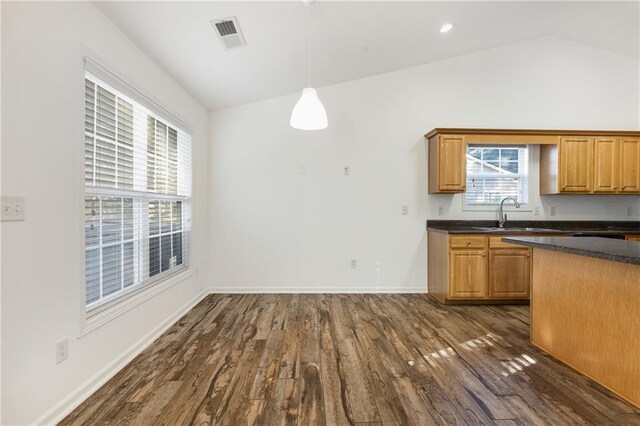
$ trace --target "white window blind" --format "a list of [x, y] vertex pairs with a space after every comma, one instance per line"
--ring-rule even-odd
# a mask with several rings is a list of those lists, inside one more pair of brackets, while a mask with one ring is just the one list
[[190, 256], [191, 159], [191, 137], [187, 132], [148, 107], [152, 102], [139, 103], [140, 94], [129, 90], [125, 83], [117, 88], [111, 83], [117, 79], [100, 78], [87, 69], [85, 76], [85, 240], [86, 307], [88, 312], [116, 301], [187, 267]]
[[528, 204], [529, 193], [528, 188], [528, 150], [527, 146], [510, 145], [506, 146], [488, 145], [468, 145], [466, 154], [467, 180], [465, 199], [465, 205], [497, 205], [505, 197], [512, 196], [524, 205]]

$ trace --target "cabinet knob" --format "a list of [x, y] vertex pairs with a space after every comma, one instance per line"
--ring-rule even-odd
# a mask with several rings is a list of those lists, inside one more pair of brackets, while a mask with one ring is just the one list
[[527, 255], [527, 257], [530, 257], [531, 256], [529, 252]]
[[466, 243], [466, 244], [468, 247], [471, 243], [471, 241], [467, 240]]
[[617, 186], [614, 186], [613, 189], [617, 189]]
[[487, 256], [486, 253], [483, 253], [482, 256], [485, 257]]

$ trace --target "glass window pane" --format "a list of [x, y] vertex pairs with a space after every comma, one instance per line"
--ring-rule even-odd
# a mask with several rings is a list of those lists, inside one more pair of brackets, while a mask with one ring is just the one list
[[160, 201], [150, 201], [149, 204], [149, 231], [150, 235], [155, 235], [159, 233], [160, 229]]
[[85, 78], [85, 132], [90, 133], [94, 133], [95, 115], [95, 84], [89, 80]]
[[181, 200], [176, 202], [172, 203], [173, 208], [172, 219], [172, 231], [178, 231], [182, 229], [182, 204]]
[[518, 163], [516, 160], [515, 162], [511, 161], [501, 161], [501, 168], [503, 172], [518, 173]]
[[85, 198], [85, 247], [95, 246], [100, 243], [100, 202], [98, 197], [89, 196]]
[[133, 239], [134, 229], [134, 215], [133, 198], [123, 198], [123, 240], [129, 240]]
[[89, 136], [85, 136], [85, 185], [90, 186], [94, 185], [93, 178], [94, 180], [94, 167], [95, 163], [94, 161], [95, 151], [94, 138]]
[[[528, 159], [528, 148], [520, 146], [508, 146], [504, 147], [492, 146], [467, 146], [467, 152], [471, 155], [472, 149], [476, 156], [467, 157], [467, 187], [465, 195], [465, 204], [480, 204], [497, 205], [505, 196], [512, 196], [518, 199], [523, 204], [527, 203], [528, 195], [527, 175]], [[476, 155], [480, 152], [480, 158]]]
[[163, 272], [169, 269], [171, 264], [172, 248], [171, 249], [172, 241], [171, 235], [165, 235], [161, 237], [161, 271]]
[[155, 119], [149, 115], [147, 118], [147, 191], [151, 192], [155, 192], [156, 188], [155, 165], [156, 142], [155, 133]]
[[116, 187], [116, 152], [115, 143], [111, 141], [102, 139], [96, 139], [96, 145], [95, 162], [96, 186], [105, 187]]
[[102, 249], [102, 267], [103, 289], [103, 297], [107, 296], [121, 289], [121, 252], [122, 246], [118, 244], [118, 245], [109, 246]]
[[172, 253], [174, 259], [175, 257], [174, 265], [180, 265], [183, 263], [182, 252], [182, 233], [173, 234], [173, 238]]
[[149, 276], [152, 277], [160, 273], [160, 237], [154, 237], [149, 239]]
[[85, 255], [85, 274], [86, 304], [90, 304], [100, 299], [100, 248], [93, 249], [86, 250]]
[[130, 242], [123, 245], [123, 283], [125, 288], [134, 284], [134, 267], [135, 262], [134, 253], [134, 243]]
[[97, 92], [96, 117], [96, 130], [97, 134], [111, 140], [115, 140], [116, 120], [116, 96], [112, 93], [98, 85]]
[[486, 160], [499, 160], [499, 149], [483, 149], [483, 159]]
[[108, 244], [121, 241], [122, 216], [122, 199], [114, 197], [106, 197], [102, 199], [102, 244]]
[[161, 233], [167, 233], [171, 232], [171, 223], [172, 209], [170, 201], [161, 201]]
[[512, 149], [502, 149], [501, 152], [501, 160], [517, 160], [518, 158], [518, 151], [517, 147]]
[[481, 159], [481, 153], [482, 153], [481, 149], [469, 146], [468, 145], [467, 152], [468, 154], [475, 158], [480, 159]]

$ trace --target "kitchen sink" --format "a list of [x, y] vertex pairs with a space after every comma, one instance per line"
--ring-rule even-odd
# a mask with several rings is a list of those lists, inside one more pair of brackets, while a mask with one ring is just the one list
[[542, 232], [548, 233], [551, 232], [559, 232], [558, 230], [552, 229], [541, 228], [523, 227], [507, 227], [503, 228], [495, 227], [474, 227], [474, 229], [484, 232], [500, 232], [502, 233], [507, 232], [511, 233]]

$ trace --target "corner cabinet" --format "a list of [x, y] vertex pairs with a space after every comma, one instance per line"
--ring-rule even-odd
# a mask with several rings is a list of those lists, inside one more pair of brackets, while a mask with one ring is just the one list
[[464, 192], [466, 188], [466, 141], [464, 135], [436, 135], [428, 140], [429, 164], [429, 193], [457, 193]]
[[444, 233], [428, 231], [428, 294], [444, 304], [527, 303], [529, 299], [531, 276], [531, 249], [502, 242], [502, 237], [491, 237], [484, 235], [449, 235]]
[[561, 136], [557, 146], [549, 145], [541, 145], [540, 164], [540, 190], [542, 194], [640, 194], [640, 137], [612, 136], [578, 137], [572, 136], [567, 137]]

